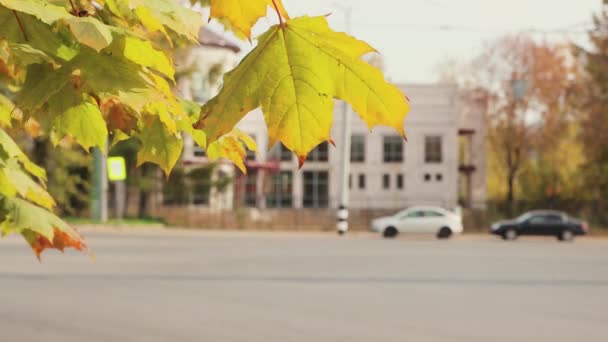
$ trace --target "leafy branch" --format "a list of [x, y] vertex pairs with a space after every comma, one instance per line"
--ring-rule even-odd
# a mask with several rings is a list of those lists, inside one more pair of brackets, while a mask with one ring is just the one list
[[[108, 137], [115, 143], [128, 138], [139, 140], [141, 147], [137, 154], [137, 166], [147, 163], [157, 163], [167, 175], [178, 161], [183, 149], [183, 133], [189, 134], [213, 158], [228, 158], [245, 172], [244, 160], [247, 150], [256, 150], [255, 142], [246, 134], [234, 129], [237, 122], [250, 111], [260, 107], [266, 118], [271, 145], [279, 141], [292, 150], [302, 162], [311, 150], [322, 141], [333, 141], [330, 136], [334, 99], [346, 100], [369, 126], [386, 125], [405, 136], [403, 122], [409, 107], [403, 93], [396, 87], [386, 82], [382, 73], [361, 59], [364, 54], [376, 51], [369, 45], [330, 28], [325, 17], [290, 17], [281, 0], [190, 0], [210, 8], [211, 17], [244, 40], [251, 39], [251, 28], [273, 8], [280, 22], [259, 37], [259, 43], [235, 69], [225, 75], [221, 92], [201, 108], [196, 104], [178, 97], [174, 91], [176, 80], [172, 48], [197, 45], [202, 22], [201, 15], [170, 0], [96, 0], [99, 6], [78, 8], [73, 0], [66, 2], [39, 0], [0, 0], [0, 81], [3, 89], [11, 89], [6, 99], [0, 95], [0, 157], [0, 224], [3, 233], [18, 233], [23, 235], [38, 255], [46, 248], [87, 248], [79, 234], [52, 213], [54, 202], [46, 191], [46, 174], [29, 161], [6, 133], [7, 129], [25, 131], [34, 137], [47, 135], [54, 146], [77, 144], [87, 151], [94, 147], [104, 150]], [[4, 108], [18, 109], [19, 116]]]

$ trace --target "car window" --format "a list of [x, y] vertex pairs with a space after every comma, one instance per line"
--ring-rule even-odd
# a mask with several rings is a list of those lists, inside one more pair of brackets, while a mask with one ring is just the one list
[[444, 215], [438, 212], [434, 211], [425, 211], [424, 214], [425, 217], [443, 217]]
[[560, 222], [562, 221], [562, 217], [560, 215], [554, 214], [548, 214], [550, 215], [545, 215], [545, 221], [550, 222]]
[[516, 219], [517, 222], [524, 222], [529, 220], [532, 216], [530, 213], [527, 213], [523, 214]]
[[553, 214], [546, 214], [544, 215], [536, 215], [529, 218], [528, 222], [533, 224], [546, 223], [550, 223], [561, 222], [563, 218], [559, 215]]
[[536, 215], [528, 218], [527, 222], [534, 224], [543, 223], [545, 220], [543, 215]]
[[425, 216], [423, 211], [419, 211], [415, 210], [417, 211], [412, 211], [401, 216], [401, 219], [410, 218], [417, 218]]

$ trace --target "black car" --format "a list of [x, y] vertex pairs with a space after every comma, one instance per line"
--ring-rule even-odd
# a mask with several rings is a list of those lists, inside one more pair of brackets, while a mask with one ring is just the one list
[[520, 235], [530, 235], [553, 236], [557, 237], [561, 241], [571, 241], [577, 235], [583, 235], [588, 233], [588, 225], [584, 222], [573, 218], [563, 212], [555, 211], [530, 211], [513, 220], [503, 221], [493, 223], [489, 232], [501, 236], [506, 240], [514, 240]]

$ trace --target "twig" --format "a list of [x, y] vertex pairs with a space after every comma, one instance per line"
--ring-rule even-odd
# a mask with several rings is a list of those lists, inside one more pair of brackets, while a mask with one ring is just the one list
[[70, 4], [72, 8], [72, 13], [74, 16], [78, 16], [78, 12], [72, 0], [69, 0]]
[[23, 35], [26, 42], [30, 41], [29, 40], [23, 25], [16, 11], [14, 10], [12, 11], [15, 17], [21, 31]]

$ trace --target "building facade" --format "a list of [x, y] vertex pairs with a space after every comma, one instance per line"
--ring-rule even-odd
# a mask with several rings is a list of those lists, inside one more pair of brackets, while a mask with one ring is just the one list
[[[453, 84], [406, 84], [399, 86], [411, 101], [411, 110], [405, 122], [407, 142], [389, 127], [377, 127], [371, 132], [355, 112], [348, 112], [352, 117], [351, 148], [351, 171], [349, 177], [351, 218], [365, 227], [366, 222], [379, 214], [399, 210], [411, 205], [437, 205], [450, 209], [463, 205], [483, 205], [485, 201], [485, 127], [483, 106], [462, 96]], [[269, 149], [267, 131], [262, 112], [258, 109], [249, 114], [236, 126], [256, 139], [259, 152], [248, 154], [246, 164], [249, 173], [243, 174], [227, 161], [209, 162], [204, 150], [196, 145], [190, 137], [185, 136], [180, 172], [174, 171], [171, 177], [182, 178], [179, 188], [166, 183], [156, 201], [156, 213], [174, 224], [217, 226], [250, 225], [254, 222], [261, 222], [265, 228], [270, 223], [301, 225], [334, 227], [335, 210], [338, 206], [341, 180], [340, 167], [340, 143], [343, 138], [343, 103], [336, 101], [331, 137], [338, 145], [338, 149], [326, 141], [312, 151], [301, 169], [296, 157], [279, 143]], [[178, 89], [183, 97], [203, 103], [216, 94], [222, 81], [220, 75], [234, 67], [238, 60], [239, 48], [212, 31], [202, 29], [200, 37], [201, 45], [183, 54], [176, 60], [184, 71], [177, 81]], [[241, 223], [244, 208], [247, 224]]]
[[[355, 113], [351, 113], [353, 120], [351, 140], [351, 171], [349, 178], [351, 209], [378, 209], [395, 210], [418, 204], [429, 204], [452, 208], [459, 205], [460, 153], [459, 127], [461, 118], [458, 93], [455, 86], [447, 84], [402, 85], [401, 87], [411, 100], [411, 111], [405, 123], [408, 140], [404, 140], [392, 129], [385, 127], [377, 127], [370, 133], [366, 125]], [[266, 127], [261, 110], [250, 112], [237, 126], [256, 140], [259, 152], [247, 157], [248, 175], [242, 175], [231, 166], [225, 165], [220, 170], [234, 176], [234, 184], [224, 190], [228, 194], [222, 195], [221, 208], [228, 209], [240, 206], [264, 209], [337, 208], [340, 189], [340, 149], [323, 142], [311, 153], [303, 167], [299, 170], [297, 158], [279, 144], [269, 150]], [[331, 137], [338, 143], [342, 140], [342, 105], [337, 101]], [[194, 148], [192, 142], [187, 142], [184, 160], [205, 164], [204, 151]]]

